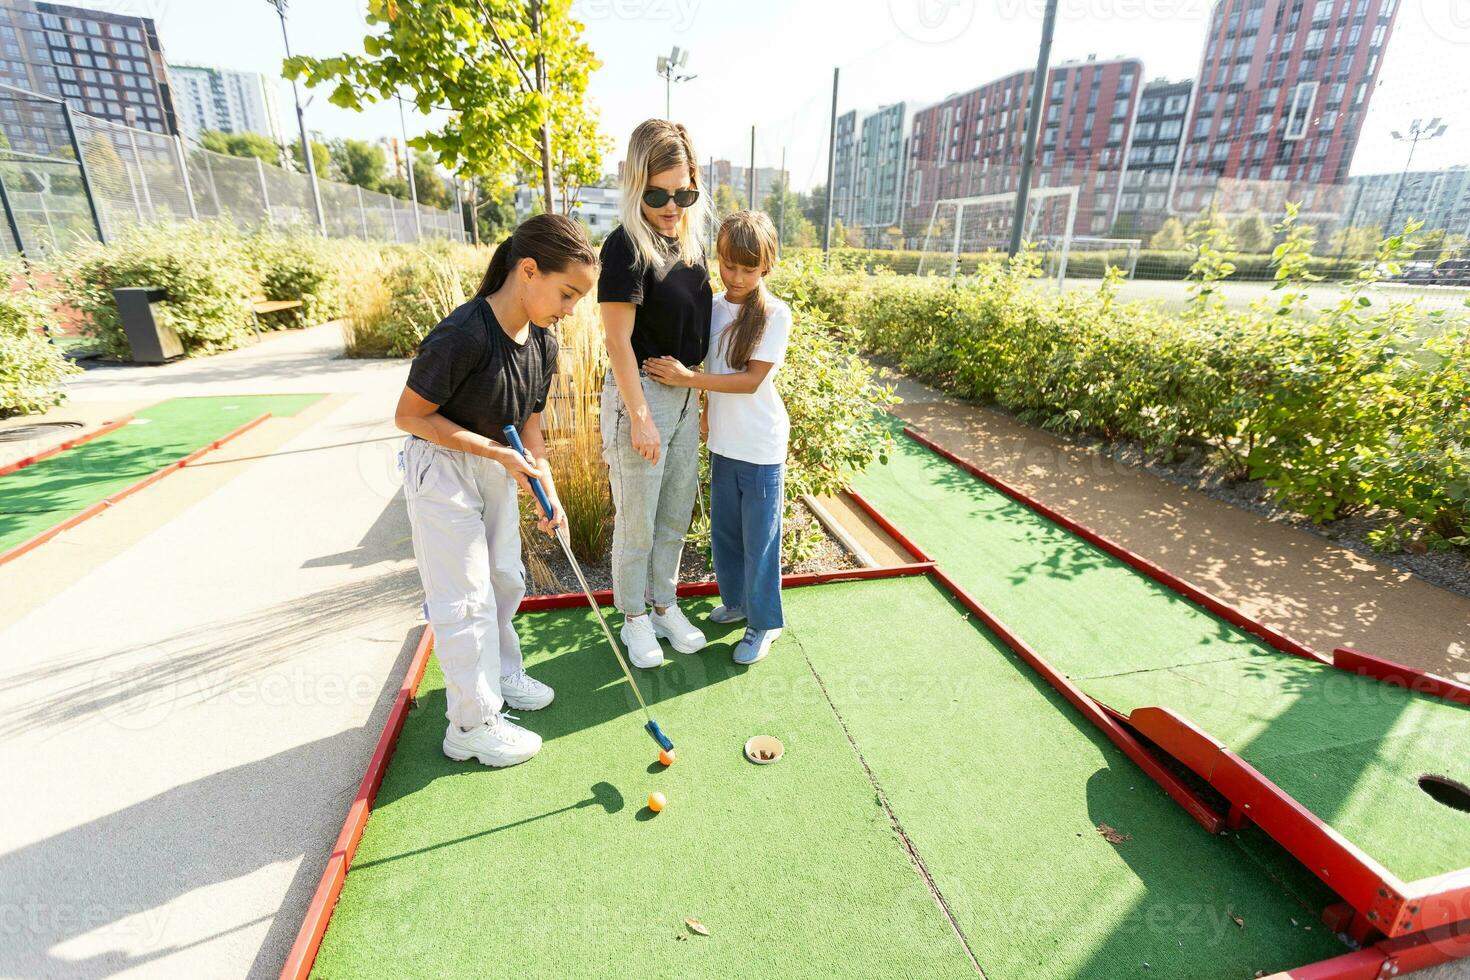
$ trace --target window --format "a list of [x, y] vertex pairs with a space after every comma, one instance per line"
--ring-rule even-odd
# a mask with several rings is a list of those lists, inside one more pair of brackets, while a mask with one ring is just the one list
[[1244, 84], [1247, 80], [1249, 76], [1249, 63], [1243, 63], [1235, 66], [1231, 79], [1231, 83], [1237, 85]]
[[1051, 98], [1056, 99], [1061, 99], [1065, 93], [1065, 78], [1059, 78], [1053, 82], [1051, 89]]
[[1156, 163], [1172, 163], [1176, 156], [1177, 149], [1175, 145], [1171, 144], [1164, 144], [1153, 147], [1153, 161]]
[[1141, 146], [1135, 145], [1129, 152], [1128, 160], [1131, 165], [1137, 165], [1147, 163], [1151, 155], [1150, 148], [1146, 146]]
[[1182, 120], [1175, 119], [1162, 122], [1158, 124], [1158, 138], [1177, 141], [1182, 132], [1183, 125]]
[[1134, 75], [1130, 72], [1121, 76], [1117, 90], [1119, 94], [1127, 95], [1132, 92]]
[[1145, 98], [1140, 101], [1139, 110], [1140, 116], [1150, 116], [1158, 114], [1160, 104], [1158, 98]]
[[1124, 124], [1120, 123], [1114, 123], [1110, 125], [1108, 135], [1108, 143], [1113, 144], [1121, 142], [1123, 136]]
[[1199, 118], [1196, 122], [1196, 126], [1193, 135], [1195, 139], [1203, 139], [1209, 136], [1211, 125], [1211, 118]]
[[1179, 114], [1184, 112], [1187, 104], [1187, 96], [1172, 96], [1166, 99], [1163, 110], [1165, 114]]

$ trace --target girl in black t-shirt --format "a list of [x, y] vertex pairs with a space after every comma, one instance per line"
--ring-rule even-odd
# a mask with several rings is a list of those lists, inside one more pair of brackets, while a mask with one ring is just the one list
[[[396, 426], [409, 433], [399, 457], [414, 549], [425, 593], [424, 613], [434, 631], [434, 650], [445, 675], [448, 725], [442, 749], [449, 758], [503, 767], [528, 760], [540, 749], [541, 738], [504, 718], [503, 707], [534, 711], [552, 702], [553, 689], [526, 675], [512, 618], [525, 592], [516, 487], [529, 492], [528, 477], [539, 477], [550, 498], [555, 516], [539, 524], [550, 535], [563, 520], [539, 423], [556, 366], [557, 342], [546, 328], [570, 313], [595, 282], [597, 259], [579, 223], [564, 215], [539, 215], [528, 220], [497, 248], [477, 295], [438, 324], [419, 345], [396, 410]], [[523, 457], [506, 446], [502, 429], [508, 424], [517, 427], [527, 452]]]
[[601, 427], [615, 510], [612, 558], [614, 602], [624, 615], [621, 637], [633, 665], [648, 669], [664, 662], [658, 638], [667, 638], [675, 649], [690, 654], [705, 646], [705, 635], [691, 624], [676, 604], [676, 586], [684, 538], [690, 523], [698, 479], [699, 401], [693, 389], [670, 387], [646, 375], [641, 364], [652, 357], [670, 356], [693, 368], [704, 360], [709, 343], [712, 292], [699, 235], [704, 226], [707, 202], [701, 191], [697, 157], [685, 127], [663, 120], [648, 120], [634, 129], [624, 167], [620, 226], [604, 242], [598, 295], [610, 365], [602, 396]]

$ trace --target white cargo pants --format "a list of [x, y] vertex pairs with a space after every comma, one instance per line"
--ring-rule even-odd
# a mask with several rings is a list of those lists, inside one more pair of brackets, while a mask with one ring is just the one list
[[398, 456], [415, 555], [425, 593], [424, 614], [434, 632], [434, 650], [446, 680], [447, 720], [468, 730], [480, 726], [503, 708], [499, 679], [522, 668], [522, 653], [512, 619], [525, 593], [525, 573], [521, 553], [516, 481], [499, 462], [443, 447], [409, 434]]

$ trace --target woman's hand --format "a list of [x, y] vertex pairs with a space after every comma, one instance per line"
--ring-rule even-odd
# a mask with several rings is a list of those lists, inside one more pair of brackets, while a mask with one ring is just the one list
[[566, 522], [564, 509], [558, 497], [554, 494], [548, 494], [549, 500], [552, 507], [553, 517], [548, 519], [542, 512], [538, 501], [536, 508], [538, 519], [538, 528], [549, 537], [554, 537], [558, 527], [565, 526]]
[[651, 465], [657, 465], [661, 451], [661, 437], [645, 405], [642, 413], [630, 414], [631, 439], [634, 449]]
[[690, 387], [696, 372], [692, 371], [676, 358], [669, 356], [661, 356], [644, 361], [643, 367], [647, 374], [655, 380], [666, 385], [682, 387]]

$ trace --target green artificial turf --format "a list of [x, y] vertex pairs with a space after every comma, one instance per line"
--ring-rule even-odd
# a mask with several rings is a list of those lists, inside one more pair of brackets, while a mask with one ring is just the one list
[[[521, 721], [547, 739], [543, 753], [527, 765], [498, 771], [443, 759], [443, 680], [431, 661], [315, 964], [318, 977], [477, 975], [503, 968], [524, 976], [772, 977], [975, 976], [970, 960], [879, 802], [875, 779], [949, 905], [987, 977], [1240, 977], [1337, 955], [1342, 945], [1230, 839], [1211, 837], [1022, 666], [1015, 663], [928, 579], [905, 579], [787, 590], [788, 628], [767, 660], [747, 670], [727, 659], [737, 633], [710, 626], [711, 648], [638, 675], [679, 755], [672, 769], [659, 770], [639, 713], [588, 611], [525, 614], [517, 619], [531, 672], [557, 687], [557, 702]], [[739, 754], [746, 736], [763, 732], [780, 736], [787, 755], [773, 766], [755, 767]], [[641, 808], [653, 788], [667, 793], [670, 807], [655, 818]], [[1098, 836], [1103, 821], [1134, 837], [1117, 847]], [[688, 934], [685, 916], [708, 925], [709, 937]], [[891, 627], [899, 618], [924, 627], [900, 636]], [[697, 622], [713, 603], [689, 604]]]
[[[442, 676], [431, 663], [401, 738], [315, 965], [316, 976], [336, 978], [429, 976], [654, 977], [974, 976], [969, 960], [912, 866], [804, 661], [779, 641], [773, 656], [753, 670], [732, 665], [728, 631], [700, 656], [680, 656], [655, 672], [638, 672], [657, 719], [676, 744], [677, 763], [663, 771], [638, 709], [588, 610], [573, 610], [517, 617], [529, 670], [558, 690], [554, 704], [521, 720], [547, 740], [542, 754], [524, 766], [500, 770], [446, 760], [439, 749], [445, 727]], [[763, 731], [780, 734], [788, 755], [777, 765], [756, 767], [741, 756], [744, 740]], [[669, 808], [655, 817], [644, 806], [654, 790], [665, 792]], [[707, 925], [709, 937], [690, 933], [686, 916]]]
[[288, 417], [322, 397], [318, 394], [295, 395], [187, 397], [170, 399], [134, 413], [135, 421], [107, 434], [0, 478], [0, 552], [6, 551], [228, 433], [265, 412]]
[[[1279, 889], [1230, 838], [1210, 836], [1058, 695], [928, 578], [790, 590], [785, 595], [795, 639], [820, 676], [836, 708], [989, 977], [1242, 977], [1285, 969], [1344, 952], [1342, 947], [1292, 896]], [[1110, 844], [1096, 829], [1103, 822], [1132, 839]], [[914, 626], [900, 642], [893, 626], [899, 619]]]
[[1418, 777], [1428, 772], [1470, 783], [1470, 709], [1277, 652], [1005, 496], [902, 435], [888, 465], [874, 467], [854, 481], [855, 487], [933, 557], [954, 579], [1085, 691], [1122, 713], [1146, 704], [1169, 707], [1227, 745], [1397, 876], [1410, 880], [1470, 866], [1470, 816], [1431, 800], [1418, 786]]

